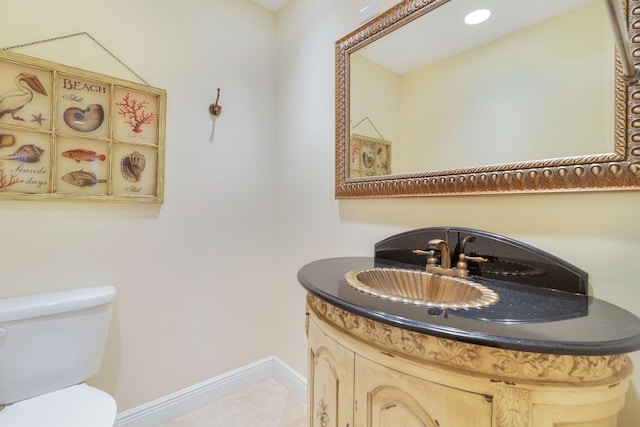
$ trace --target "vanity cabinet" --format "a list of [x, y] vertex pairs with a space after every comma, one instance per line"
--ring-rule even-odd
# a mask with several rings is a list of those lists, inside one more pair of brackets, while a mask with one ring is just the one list
[[354, 425], [371, 427], [375, 426], [394, 427], [400, 426], [413, 427], [467, 426], [472, 427], [492, 427], [492, 406], [490, 397], [446, 386], [411, 375], [406, 374], [400, 370], [378, 364], [360, 356], [356, 356], [354, 401], [356, 405], [354, 417]]
[[332, 339], [319, 328], [310, 326], [308, 330], [309, 348], [309, 378], [315, 378], [308, 384], [309, 404], [311, 418], [310, 427], [344, 427], [353, 425], [353, 412], [352, 407], [353, 403], [354, 367], [354, 353]]
[[310, 294], [307, 299], [309, 354], [309, 394], [308, 409], [311, 427], [555, 427], [616, 427], [617, 413], [622, 409], [632, 367], [627, 355], [589, 356], [555, 355], [502, 349], [460, 342], [415, 332], [381, 323], [349, 312]]

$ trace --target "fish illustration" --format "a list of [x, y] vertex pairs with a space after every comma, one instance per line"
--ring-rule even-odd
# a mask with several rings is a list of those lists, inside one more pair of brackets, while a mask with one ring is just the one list
[[74, 160], [79, 163], [81, 161], [85, 161], [90, 162], [98, 160], [103, 162], [106, 158], [106, 156], [102, 154], [98, 154], [93, 151], [82, 149], [75, 149], [67, 151], [61, 153], [62, 157], [68, 158]]
[[93, 186], [99, 183], [104, 183], [108, 181], [105, 179], [98, 179], [95, 173], [82, 170], [74, 171], [67, 174], [62, 177], [62, 180], [70, 184], [81, 187]]
[[21, 162], [28, 163], [34, 163], [39, 161], [40, 157], [44, 150], [37, 146], [32, 144], [20, 146], [12, 155], [6, 156], [0, 156], [0, 160], [17, 160]]

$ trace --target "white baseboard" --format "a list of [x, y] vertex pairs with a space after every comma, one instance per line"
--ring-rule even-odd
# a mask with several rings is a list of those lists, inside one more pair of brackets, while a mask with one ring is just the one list
[[272, 356], [272, 378], [278, 382], [306, 404], [307, 394], [307, 378], [300, 374], [279, 358], [275, 356]]
[[307, 386], [306, 379], [276, 356], [272, 356], [253, 363], [176, 392], [161, 398], [118, 414], [114, 427], [155, 427], [252, 386], [267, 379], [274, 379], [302, 400], [306, 402], [306, 392]]

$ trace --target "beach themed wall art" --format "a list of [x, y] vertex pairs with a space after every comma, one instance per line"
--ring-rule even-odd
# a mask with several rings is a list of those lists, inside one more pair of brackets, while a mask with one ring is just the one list
[[166, 94], [164, 90], [23, 55], [0, 50], [0, 199], [117, 201], [163, 203], [166, 106]]
[[355, 134], [351, 136], [350, 145], [350, 154], [349, 175], [351, 178], [356, 177], [362, 177], [382, 175], [387, 175], [391, 173], [391, 142], [381, 139]]

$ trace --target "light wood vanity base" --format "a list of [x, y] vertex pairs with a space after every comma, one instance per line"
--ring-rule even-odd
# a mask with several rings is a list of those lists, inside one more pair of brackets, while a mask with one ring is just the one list
[[311, 427], [551, 427], [616, 427], [617, 413], [622, 409], [632, 367], [628, 355], [583, 356], [544, 354], [509, 350], [464, 343], [414, 332], [380, 323], [348, 312], [309, 294], [307, 298], [309, 357], [308, 409]]

